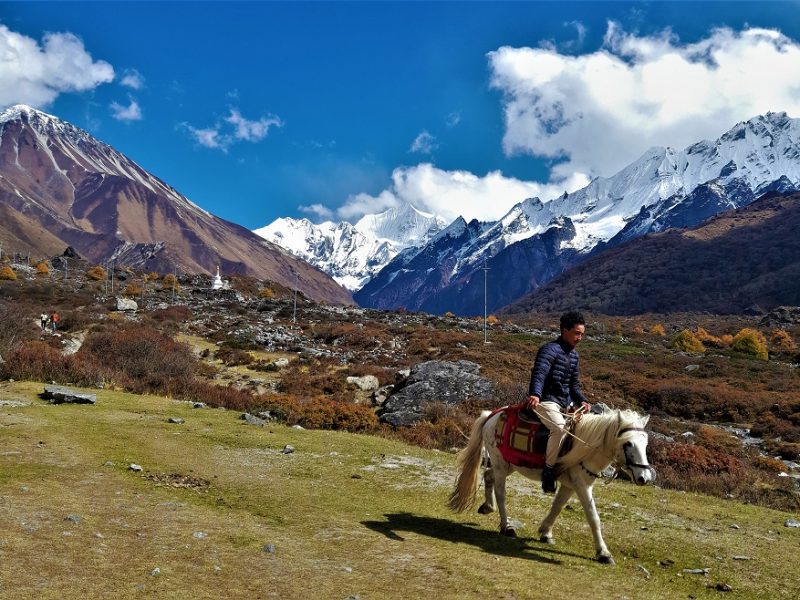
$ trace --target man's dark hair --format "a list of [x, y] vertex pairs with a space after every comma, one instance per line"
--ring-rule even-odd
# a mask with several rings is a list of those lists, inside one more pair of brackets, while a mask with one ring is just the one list
[[560, 328], [563, 330], [570, 330], [576, 325], [585, 325], [585, 319], [583, 315], [579, 312], [575, 311], [570, 311], [563, 314], [560, 318]]

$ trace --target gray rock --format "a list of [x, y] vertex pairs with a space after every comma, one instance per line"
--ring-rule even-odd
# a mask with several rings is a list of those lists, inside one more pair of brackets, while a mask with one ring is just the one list
[[170, 417], [168, 420], [169, 423], [176, 424], [181, 424], [185, 423], [185, 419], [178, 417]]
[[685, 367], [685, 370], [688, 372], [692, 372], [700, 368], [700, 365], [694, 364], [690, 364]]
[[193, 404], [193, 408], [200, 409], [205, 408], [206, 406], [206, 404], [202, 402], [194, 402]]
[[268, 422], [263, 419], [248, 413], [243, 413], [239, 418], [244, 421], [248, 424], [258, 426], [263, 426]]
[[279, 368], [283, 368], [288, 366], [290, 361], [286, 358], [281, 358], [276, 360], [272, 362], [272, 364]]
[[374, 406], [383, 406], [386, 401], [391, 394], [395, 387], [395, 386], [391, 384], [386, 386], [381, 387], [374, 391], [372, 395], [372, 402]]
[[46, 385], [41, 396], [45, 399], [49, 400], [51, 404], [69, 403], [88, 404], [96, 404], [96, 394], [85, 392], [79, 392], [63, 386]]
[[133, 463], [132, 462], [129, 466], [129, 470], [136, 472], [140, 472], [144, 469], [140, 465]]
[[430, 361], [416, 365], [411, 369], [408, 377], [386, 401], [380, 415], [380, 420], [396, 427], [410, 425], [424, 418], [424, 407], [429, 403], [442, 402], [452, 406], [469, 399], [493, 397], [496, 393], [493, 383], [479, 375], [480, 366], [472, 361], [461, 360], [452, 362], [446, 361]]
[[273, 421], [275, 420], [275, 416], [269, 411], [264, 411], [257, 413], [257, 416], [267, 422]]
[[160, 573], [161, 572], [159, 567], [156, 567], [150, 572], [150, 576], [153, 577], [158, 576]]
[[800, 528], [800, 521], [798, 521], [794, 519], [787, 519], [784, 523], [785, 527], [796, 528]]
[[138, 304], [133, 300], [125, 298], [116, 298], [116, 311], [134, 312], [138, 310]]
[[276, 552], [276, 548], [274, 544], [267, 544], [263, 547], [263, 551], [267, 553], [274, 553]]
[[193, 533], [193, 537], [197, 539], [204, 539], [209, 535], [205, 532], [201, 531], [197, 531]]
[[361, 377], [350, 376], [346, 378], [346, 383], [357, 386], [360, 390], [367, 391], [375, 390], [380, 387], [377, 377], [370, 375], [366, 375]]
[[64, 520], [69, 521], [75, 523], [80, 523], [81, 519], [82, 518], [78, 515], [71, 514], [71, 515], [66, 516]]
[[694, 569], [683, 569], [682, 572], [684, 573], [691, 574], [704, 575], [708, 575], [708, 574], [710, 570], [709, 568], [698, 568]]
[[281, 453], [286, 454], [290, 454], [295, 452], [295, 448], [291, 445], [287, 445], [282, 449]]

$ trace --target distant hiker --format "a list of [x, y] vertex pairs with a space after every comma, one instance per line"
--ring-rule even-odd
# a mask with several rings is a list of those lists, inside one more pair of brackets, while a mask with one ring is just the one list
[[47, 314], [45, 313], [41, 313], [40, 316], [40, 326], [43, 331], [47, 329], [48, 321], [49, 323], [49, 318]]
[[566, 419], [563, 413], [578, 408], [578, 404], [584, 405], [587, 410], [590, 406], [582, 392], [579, 379], [579, 358], [575, 347], [581, 340], [585, 331], [585, 320], [582, 314], [577, 312], [567, 312], [560, 317], [560, 336], [554, 341], [545, 344], [539, 348], [531, 373], [529, 392], [528, 407], [536, 413], [550, 432], [545, 459], [546, 464], [542, 474], [542, 488], [547, 493], [553, 493], [556, 489], [555, 474], [554, 470], [565, 433], [564, 428]]
[[57, 312], [53, 312], [50, 318], [51, 323], [52, 327], [52, 331], [55, 332], [59, 324], [60, 320], [60, 316]]

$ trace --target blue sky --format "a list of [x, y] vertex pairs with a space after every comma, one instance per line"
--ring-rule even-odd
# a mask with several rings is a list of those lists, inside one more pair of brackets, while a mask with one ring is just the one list
[[798, 2], [593, 2], [287, 3], [247, 2], [41, 3], [0, 3], [0, 46], [23, 48], [13, 64], [0, 62], [0, 106], [26, 102], [89, 130], [211, 212], [252, 229], [283, 216], [352, 220], [405, 199], [446, 216], [495, 218], [528, 195], [546, 196], [578, 187], [596, 175], [609, 175], [652, 145], [684, 145], [703, 137], [716, 137], [733, 124], [767, 110], [784, 110], [800, 118], [800, 23]]

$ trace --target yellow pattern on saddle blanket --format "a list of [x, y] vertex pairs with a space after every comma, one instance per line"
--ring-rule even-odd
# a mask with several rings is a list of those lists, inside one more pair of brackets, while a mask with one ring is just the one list
[[544, 464], [544, 446], [541, 434], [536, 435], [543, 426], [540, 422], [530, 422], [520, 419], [516, 407], [510, 407], [501, 412], [495, 426], [495, 439], [497, 447], [504, 459], [512, 464], [534, 468], [542, 468]]

